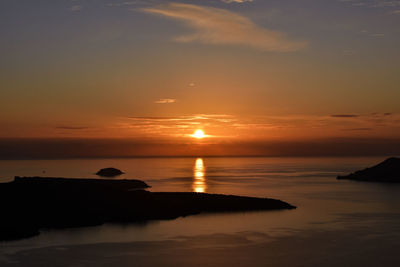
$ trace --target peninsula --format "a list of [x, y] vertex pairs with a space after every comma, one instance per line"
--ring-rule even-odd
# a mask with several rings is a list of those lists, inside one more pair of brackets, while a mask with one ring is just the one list
[[396, 183], [400, 183], [400, 158], [391, 157], [387, 159], [380, 163], [372, 167], [357, 171], [348, 175], [342, 176], [338, 176], [337, 179], [347, 179], [360, 181], [377, 182]]
[[285, 202], [273, 199], [214, 194], [187, 192], [151, 192], [144, 190], [150, 186], [139, 180], [84, 179], [69, 178], [29, 177], [15, 177], [14, 181], [6, 183], [0, 183], [0, 199], [2, 206], [0, 225], [0, 240], [9, 240], [25, 238], [38, 235], [41, 229], [50, 228], [62, 228], [100, 225], [104, 223], [117, 223], [140, 222], [152, 220], [174, 219], [174, 218], [208, 212], [215, 212], [269, 210], [294, 209], [295, 207]]

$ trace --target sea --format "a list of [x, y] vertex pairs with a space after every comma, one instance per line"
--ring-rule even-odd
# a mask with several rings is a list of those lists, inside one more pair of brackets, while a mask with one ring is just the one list
[[[274, 198], [285, 201], [297, 207], [293, 210], [201, 214], [169, 220], [152, 221], [137, 224], [105, 224], [100, 226], [65, 229], [43, 229], [40, 235], [32, 238], [0, 243], [0, 266], [97, 266], [280, 266], [400, 266], [400, 185], [350, 181], [336, 179], [337, 175], [347, 174], [383, 161], [385, 157], [335, 158], [324, 157], [320, 158], [222, 157], [180, 157], [174, 158], [134, 158], [47, 160], [0, 160], [0, 182], [12, 181], [15, 176], [36, 176], [82, 178], [99, 178], [94, 174], [101, 168], [114, 167], [122, 170], [126, 173], [116, 179], [140, 179], [149, 184], [151, 191], [186, 192], [198, 192]], [[133, 207], [144, 203], [131, 203]]]

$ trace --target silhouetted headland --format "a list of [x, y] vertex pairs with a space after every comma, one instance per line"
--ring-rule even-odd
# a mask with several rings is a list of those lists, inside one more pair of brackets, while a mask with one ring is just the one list
[[96, 173], [96, 175], [106, 177], [113, 177], [118, 176], [123, 174], [125, 173], [120, 170], [115, 168], [104, 168], [100, 170]]
[[348, 175], [344, 176], [338, 176], [337, 179], [347, 179], [361, 181], [377, 182], [400, 183], [400, 158], [391, 157], [384, 161], [372, 167], [357, 171]]
[[39, 234], [40, 229], [49, 228], [62, 228], [100, 225], [107, 222], [115, 223], [140, 222], [151, 220], [170, 219], [206, 212], [250, 211], [263, 210], [295, 209], [295, 207], [285, 202], [273, 199], [187, 192], [150, 192], [143, 189], [149, 187], [145, 182], [137, 180], [78, 179], [30, 177], [15, 177], [14, 181], [6, 183], [0, 183], [0, 200], [2, 204], [0, 226], [0, 240], [10, 240], [30, 237]]

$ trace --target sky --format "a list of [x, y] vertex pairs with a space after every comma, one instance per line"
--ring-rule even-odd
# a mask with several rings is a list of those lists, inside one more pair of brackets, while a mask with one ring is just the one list
[[[0, 6], [0, 158], [81, 156], [236, 155], [353, 155], [388, 154], [400, 154], [400, 1], [370, 0], [185, 0], [178, 1], [130, 0], [1, 0]], [[206, 137], [200, 140], [192, 136], [197, 129], [204, 130]], [[80, 151], [82, 142], [92, 148]]]

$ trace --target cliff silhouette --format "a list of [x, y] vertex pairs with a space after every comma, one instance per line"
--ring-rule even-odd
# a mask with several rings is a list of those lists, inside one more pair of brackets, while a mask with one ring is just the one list
[[377, 182], [398, 183], [400, 182], [400, 158], [393, 157], [387, 159], [380, 163], [372, 167], [357, 171], [348, 175], [342, 176], [338, 176], [337, 179], [347, 179], [361, 181]]

